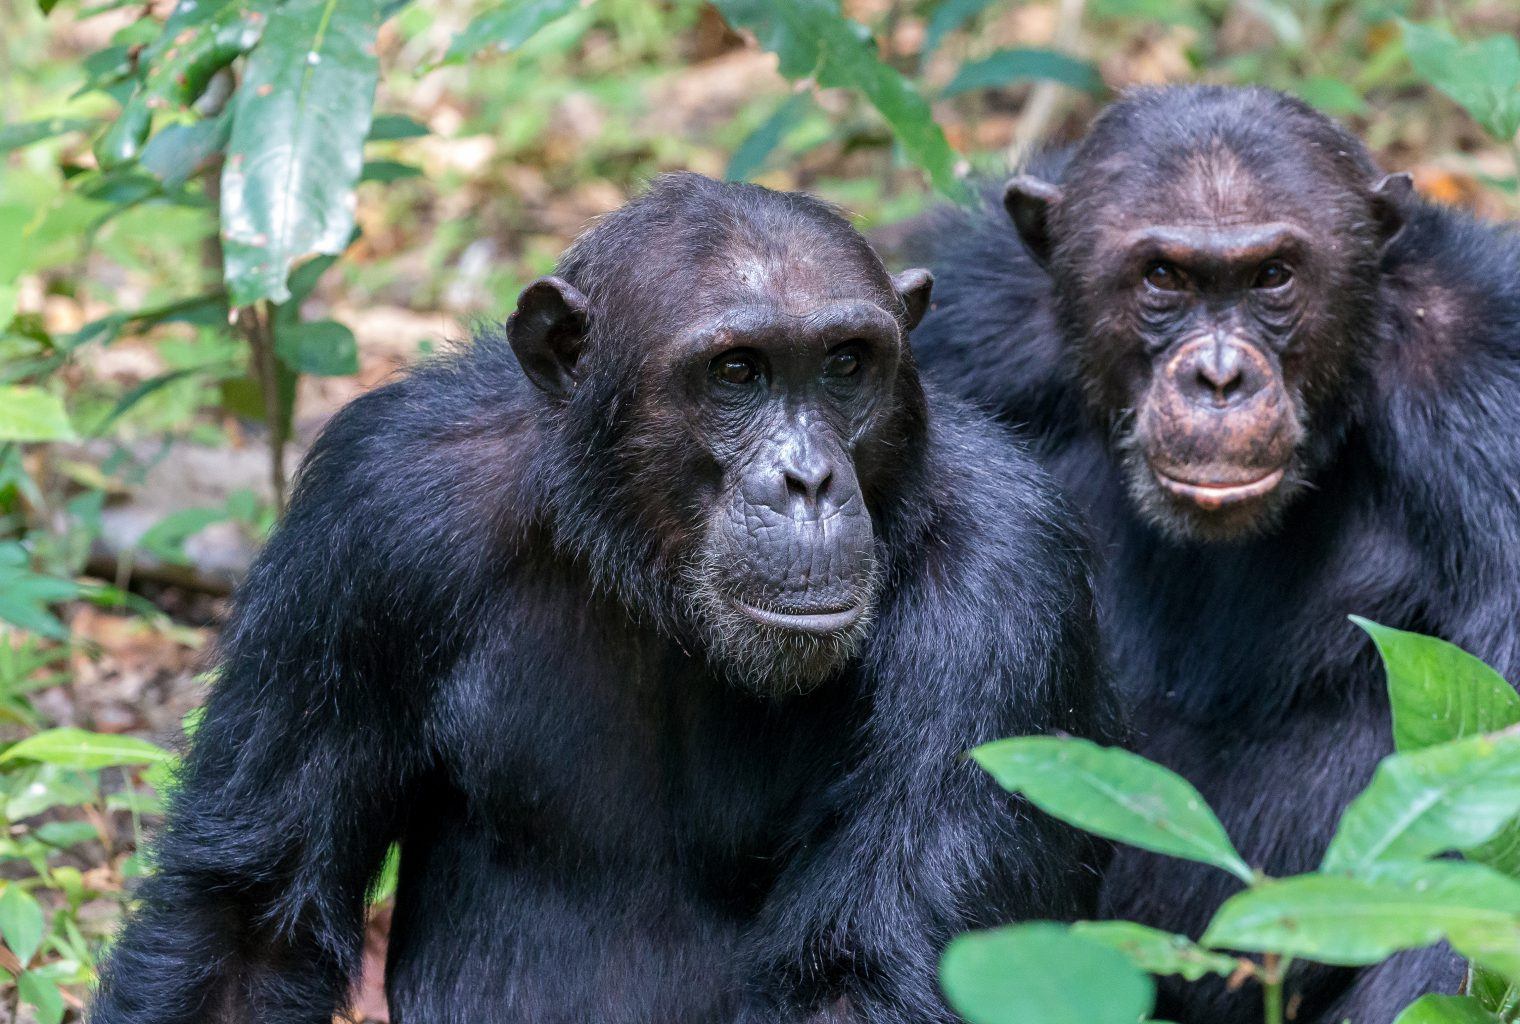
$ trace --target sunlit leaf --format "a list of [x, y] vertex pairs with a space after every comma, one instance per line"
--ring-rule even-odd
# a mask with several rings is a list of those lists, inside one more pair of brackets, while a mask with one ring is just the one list
[[1356, 872], [1379, 860], [1419, 860], [1443, 852], [1468, 849], [1495, 837], [1520, 811], [1520, 731], [1487, 736], [1476, 736], [1386, 758], [1379, 766], [1369, 786], [1346, 808], [1320, 869], [1329, 872]]
[[1411, 62], [1419, 75], [1464, 108], [1485, 130], [1501, 141], [1510, 141], [1520, 130], [1520, 42], [1511, 34], [1499, 34], [1472, 41], [1462, 41], [1438, 26], [1413, 23], [1401, 19], [1404, 43]]
[[1206, 946], [1285, 954], [1337, 965], [1354, 966], [1372, 964], [1400, 950], [1427, 946], [1446, 939], [1468, 956], [1484, 951], [1503, 956], [1505, 945], [1520, 938], [1520, 884], [1480, 865], [1453, 861], [1376, 865], [1360, 877], [1312, 874], [1263, 883], [1230, 898], [1219, 910], [1201, 940]]
[[882, 60], [866, 28], [844, 16], [836, 0], [717, 0], [716, 7], [730, 24], [753, 32], [763, 48], [778, 55], [781, 73], [791, 79], [813, 79], [822, 87], [858, 89], [887, 121], [908, 157], [928, 174], [938, 192], [958, 201], [970, 201], [970, 190], [956, 173], [958, 159], [935, 120], [928, 104], [904, 76]]
[[64, 1004], [58, 983], [44, 976], [40, 972], [28, 971], [21, 974], [17, 979], [18, 992], [22, 1000], [36, 1009], [36, 1024], [60, 1024], [64, 1014]]
[[1501, 1024], [1500, 1018], [1490, 1012], [1476, 999], [1469, 996], [1451, 996], [1430, 994], [1423, 996], [1405, 1008], [1395, 1020], [1393, 1024]]
[[86, 771], [116, 766], [147, 765], [174, 758], [172, 753], [146, 740], [130, 736], [98, 734], [71, 727], [61, 727], [40, 732], [21, 740], [0, 754], [0, 762], [26, 760]]
[[1057, 924], [1037, 923], [963, 935], [952, 942], [942, 958], [940, 973], [942, 987], [951, 1006], [971, 1024], [1138, 1024], [1150, 1010], [1154, 993], [1152, 980], [1117, 951], [1104, 944], [1080, 936]]
[[233, 106], [234, 123], [222, 176], [221, 214], [226, 281], [232, 304], [242, 307], [264, 298], [283, 303], [289, 296], [287, 277], [294, 261], [309, 253], [336, 254], [346, 247], [353, 227], [354, 189], [362, 169], [364, 140], [368, 135], [378, 71], [374, 42], [380, 19], [379, 7], [368, 0], [291, 0], [273, 11], [260, 42], [249, 57]]
[[1211, 974], [1229, 978], [1240, 965], [1236, 958], [1203, 948], [1185, 937], [1131, 922], [1117, 921], [1080, 922], [1072, 926], [1073, 933], [1123, 952], [1142, 970], [1157, 975], [1180, 975], [1190, 982]]
[[1221, 824], [1196, 790], [1185, 780], [1160, 765], [1123, 750], [1072, 737], [1030, 736], [997, 741], [975, 748], [970, 755], [1008, 790], [1020, 793], [1045, 812], [1088, 831], [1152, 851], [1214, 865], [1249, 883], [1254, 874], [1232, 845]]
[[42, 442], [78, 440], [61, 399], [55, 395], [38, 387], [24, 386], [0, 386], [0, 441]]
[[1481, 660], [1444, 640], [1388, 627], [1354, 615], [1351, 620], [1371, 635], [1384, 663], [1393, 718], [1395, 746], [1401, 751], [1416, 750], [1449, 740], [1498, 731], [1520, 722], [1520, 695], [1501, 676]]

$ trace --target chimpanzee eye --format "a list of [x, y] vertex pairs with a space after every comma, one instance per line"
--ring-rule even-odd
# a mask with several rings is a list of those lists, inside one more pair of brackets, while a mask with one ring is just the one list
[[1175, 266], [1163, 261], [1155, 261], [1147, 266], [1144, 276], [1145, 282], [1151, 286], [1161, 290], [1173, 291], [1180, 290], [1184, 287], [1184, 281], [1182, 273]]
[[824, 375], [831, 378], [846, 378], [851, 377], [858, 373], [863, 362], [862, 356], [858, 348], [851, 346], [832, 352], [826, 359], [824, 365]]
[[714, 378], [722, 383], [734, 386], [748, 385], [759, 378], [761, 371], [757, 361], [753, 356], [738, 352], [730, 352], [717, 357], [711, 365], [711, 371]]
[[1283, 287], [1293, 278], [1292, 270], [1280, 260], [1270, 260], [1262, 265], [1258, 270], [1252, 286], [1257, 289], [1273, 289]]

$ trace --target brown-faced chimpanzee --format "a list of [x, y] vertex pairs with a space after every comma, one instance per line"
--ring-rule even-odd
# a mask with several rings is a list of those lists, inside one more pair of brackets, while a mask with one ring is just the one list
[[521, 299], [505, 330], [358, 399], [334, 419], [305, 463], [290, 510], [237, 597], [214, 687], [156, 851], [157, 866], [105, 969], [94, 1024], [330, 1024], [358, 969], [366, 891], [391, 841], [400, 841], [400, 877], [387, 972], [392, 1018], [400, 1024], [922, 1024], [952, 1020], [936, 992], [936, 960], [945, 941], [968, 926], [1021, 917], [1073, 917], [1096, 897], [1099, 846], [1002, 795], [960, 754], [981, 740], [1051, 729], [1108, 737], [1115, 703], [1103, 690], [1080, 540], [1041, 472], [977, 414], [923, 390], [904, 340], [929, 300], [927, 272], [889, 276], [863, 239], [826, 205], [802, 196], [676, 174], [589, 231]]
[[[1089, 514], [1104, 553], [1097, 591], [1107, 654], [1137, 718], [1139, 749], [1198, 783], [1251, 863], [1276, 876], [1315, 868], [1342, 810], [1391, 747], [1386, 688], [1370, 643], [1346, 619], [1348, 612], [1445, 637], [1483, 656], [1511, 679], [1520, 678], [1520, 233], [1419, 201], [1406, 176], [1382, 174], [1358, 140], [1302, 103], [1267, 90], [1188, 87], [1135, 91], [1105, 110], [1074, 151], [1049, 155], [1009, 183], [994, 211], [946, 216], [933, 240], [938, 304], [914, 338], [921, 366], [1033, 433], [1039, 454]], [[1420, 991], [1457, 986], [1454, 958], [1430, 949], [1365, 972], [1306, 968], [1291, 980], [1299, 1020], [1385, 1024]], [[1123, 850], [1105, 884], [1105, 912], [1195, 934], [1237, 883], [1209, 867]], [[1259, 995], [1204, 983], [1158, 1008], [1157, 1017], [1187, 1022], [1260, 1021]]]

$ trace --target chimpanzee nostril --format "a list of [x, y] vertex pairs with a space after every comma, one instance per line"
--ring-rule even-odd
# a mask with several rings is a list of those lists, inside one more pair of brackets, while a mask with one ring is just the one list
[[1222, 410], [1241, 404], [1257, 393], [1267, 382], [1258, 358], [1241, 344], [1232, 342], [1202, 341], [1182, 351], [1171, 368], [1175, 385], [1195, 404]]
[[1242, 373], [1237, 365], [1228, 369], [1222, 369], [1206, 361], [1196, 370], [1197, 382], [1202, 389], [1213, 391], [1216, 404], [1225, 405], [1240, 388], [1242, 381]]
[[816, 506], [828, 490], [833, 478], [832, 468], [824, 463], [817, 463], [804, 467], [795, 467], [785, 470], [785, 480], [788, 494], [795, 498], [801, 499], [804, 505], [810, 508]]

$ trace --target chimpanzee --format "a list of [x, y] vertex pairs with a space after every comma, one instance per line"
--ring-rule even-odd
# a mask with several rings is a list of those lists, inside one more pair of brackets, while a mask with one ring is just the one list
[[237, 596], [216, 682], [156, 850], [156, 867], [104, 971], [95, 1024], [330, 1023], [357, 970], [367, 890], [392, 840], [400, 841], [400, 876], [387, 971], [392, 1018], [400, 1024], [705, 1024], [949, 1022], [934, 980], [940, 947], [962, 928], [1020, 917], [1073, 917], [1095, 902], [1102, 847], [1004, 797], [960, 754], [984, 739], [1047, 730], [1113, 738], [1116, 703], [1102, 683], [1082, 541], [1048, 479], [985, 418], [923, 389], [904, 339], [927, 305], [932, 278], [922, 270], [890, 277], [865, 241], [830, 206], [806, 197], [676, 174], [599, 223], [523, 293], [502, 337], [492, 335], [359, 399], [334, 418], [304, 465], [290, 510]]
[[[1074, 150], [1046, 155], [1005, 186], [997, 212], [948, 213], [926, 234], [941, 287], [913, 346], [924, 370], [1031, 432], [1039, 456], [1086, 511], [1103, 551], [1097, 589], [1105, 651], [1136, 719], [1139, 749], [1197, 783], [1251, 862], [1274, 876], [1314, 869], [1344, 807], [1391, 747], [1386, 691], [1369, 643], [1346, 619], [1347, 612], [1449, 638], [1520, 679], [1520, 234], [1420, 202], [1405, 175], [1382, 175], [1358, 140], [1299, 101], [1261, 88], [1181, 87], [1136, 90], [1108, 107]], [[1384, 1024], [1418, 992], [1456, 988], [1457, 964], [1444, 950], [1430, 950], [1367, 971], [1305, 970], [1291, 981], [1298, 1020]], [[1104, 883], [1105, 912], [1196, 935], [1237, 883], [1210, 868], [1124, 849]], [[1158, 1017], [1186, 1022], [1259, 1021], [1259, 995], [1202, 984], [1162, 1001]]]

